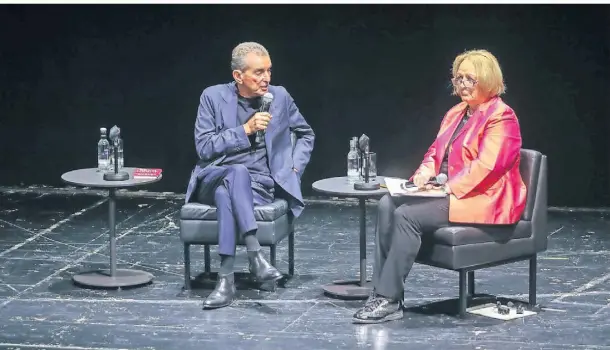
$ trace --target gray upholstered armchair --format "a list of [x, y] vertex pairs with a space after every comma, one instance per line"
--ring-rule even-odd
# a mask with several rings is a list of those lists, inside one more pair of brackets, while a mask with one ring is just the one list
[[[211, 260], [210, 245], [218, 245], [218, 225], [215, 206], [192, 202], [184, 205], [180, 212], [180, 237], [184, 247], [184, 267], [185, 289], [189, 290], [191, 286], [190, 255], [190, 245], [204, 245], [204, 265], [205, 273], [211, 273]], [[255, 207], [255, 216], [258, 226], [257, 237], [261, 246], [270, 246], [270, 263], [277, 268], [276, 250], [277, 246], [284, 238], [288, 237], [288, 275], [292, 276], [294, 272], [294, 229], [293, 216], [289, 209], [288, 201], [277, 197], [273, 203]], [[237, 245], [244, 245], [243, 237], [238, 237]], [[295, 146], [295, 135], [292, 133], [292, 145]]]
[[528, 190], [526, 205], [522, 218], [515, 226], [451, 226], [437, 230], [434, 234], [423, 240], [416, 262], [459, 272], [459, 311], [460, 317], [464, 317], [466, 312], [468, 296], [474, 296], [474, 271], [479, 269], [506, 264], [519, 261], [529, 260], [529, 306], [536, 306], [536, 290], [537, 254], [547, 249], [547, 158], [539, 152], [533, 150], [521, 149], [520, 172]]

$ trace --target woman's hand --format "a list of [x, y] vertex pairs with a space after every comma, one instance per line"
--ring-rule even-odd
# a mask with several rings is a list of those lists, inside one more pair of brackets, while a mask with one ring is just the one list
[[416, 173], [413, 178], [413, 182], [417, 187], [421, 189], [425, 187], [426, 184], [433, 175], [426, 171], [423, 171]]

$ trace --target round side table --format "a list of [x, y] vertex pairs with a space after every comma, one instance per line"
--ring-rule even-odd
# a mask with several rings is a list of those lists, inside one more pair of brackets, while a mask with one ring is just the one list
[[150, 184], [160, 181], [162, 176], [152, 179], [133, 179], [133, 173], [135, 169], [130, 167], [120, 169], [129, 174], [129, 179], [122, 181], [107, 181], [103, 179], [104, 172], [100, 172], [97, 168], [88, 168], [75, 170], [62, 174], [61, 178], [66, 183], [77, 186], [108, 189], [108, 205], [109, 213], [108, 220], [110, 231], [110, 238], [109, 242], [110, 250], [110, 264], [109, 269], [89, 271], [79, 273], [73, 276], [73, 281], [77, 284], [92, 287], [113, 288], [138, 286], [146, 284], [152, 281], [154, 276], [148, 272], [132, 269], [116, 269], [116, 190], [120, 188], [132, 187]]
[[[317, 181], [312, 184], [312, 188], [318, 192], [338, 197], [349, 198], [356, 198], [359, 200], [360, 214], [360, 230], [359, 234], [360, 242], [360, 276], [359, 280], [339, 280], [323, 287], [326, 294], [341, 299], [366, 299], [370, 295], [371, 289], [367, 281], [366, 270], [366, 199], [379, 198], [388, 193], [387, 189], [383, 187], [376, 190], [358, 190], [354, 189], [353, 184], [349, 182], [347, 176], [328, 178]], [[377, 176], [374, 182], [384, 183], [383, 176]]]

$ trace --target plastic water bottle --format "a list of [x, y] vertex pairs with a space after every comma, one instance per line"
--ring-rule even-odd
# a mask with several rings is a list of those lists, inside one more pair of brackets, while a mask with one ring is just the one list
[[351, 139], [350, 142], [350, 150], [347, 156], [347, 177], [349, 183], [354, 183], [358, 181], [360, 177], [359, 164], [359, 159], [357, 147], [357, 140]]
[[109, 157], [110, 145], [107, 139], [107, 128], [100, 128], [100, 132], [101, 136], [100, 140], [98, 142], [98, 171], [107, 171], [109, 167], [109, 163], [110, 161]]

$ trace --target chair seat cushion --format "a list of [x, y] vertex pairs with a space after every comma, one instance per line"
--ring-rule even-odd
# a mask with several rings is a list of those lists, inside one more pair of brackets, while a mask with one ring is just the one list
[[463, 226], [453, 225], [436, 230], [433, 235], [424, 236], [424, 240], [429, 244], [438, 244], [452, 246], [456, 246], [492, 242], [496, 242], [501, 243], [506, 242], [512, 239], [526, 238], [531, 236], [531, 222], [522, 220], [515, 225], [489, 225]]
[[[180, 218], [184, 220], [192, 220], [215, 221], [217, 220], [217, 214], [215, 206], [191, 202], [184, 205], [181, 210], [180, 214]], [[270, 222], [275, 220], [282, 216], [287, 214], [289, 209], [287, 200], [282, 199], [277, 199], [272, 203], [254, 207], [254, 213], [256, 221], [263, 222]]]

